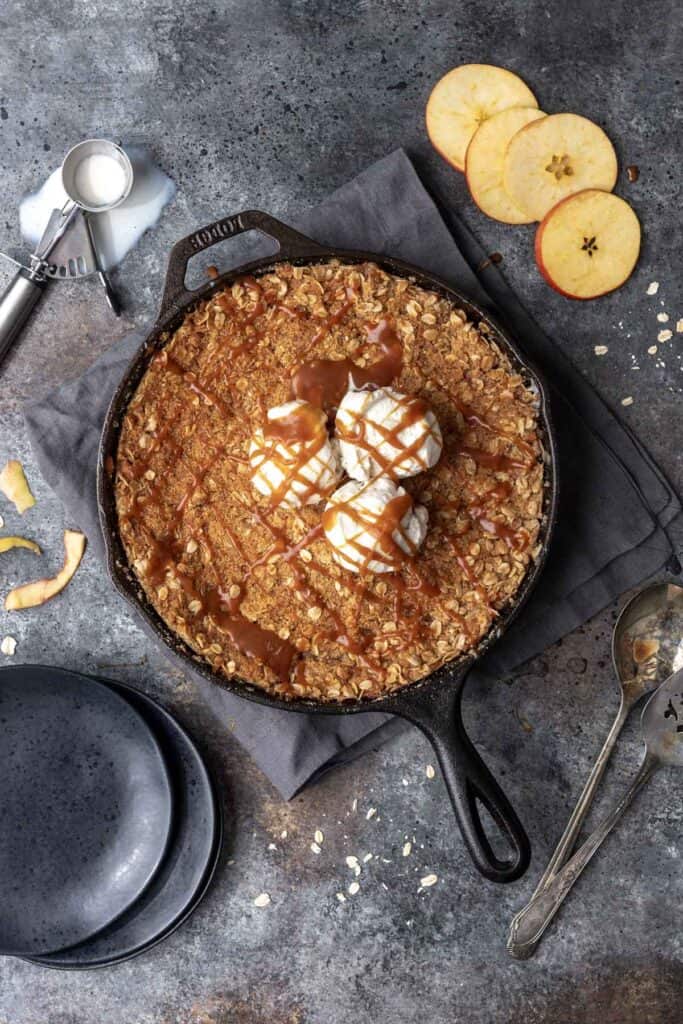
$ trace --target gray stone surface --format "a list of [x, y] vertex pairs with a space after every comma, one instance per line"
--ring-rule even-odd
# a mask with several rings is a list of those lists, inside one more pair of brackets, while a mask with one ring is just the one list
[[[680, 11], [674, 0], [647, 4], [495, 0], [279, 2], [190, 3], [4, 0], [0, 41], [0, 182], [4, 204], [2, 243], [19, 251], [17, 205], [77, 139], [102, 134], [147, 144], [178, 184], [177, 200], [113, 277], [126, 302], [127, 317], [115, 323], [93, 283], [55, 287], [0, 374], [0, 465], [11, 455], [25, 461], [40, 504], [27, 521], [55, 568], [61, 562], [62, 509], [32, 468], [19, 407], [25, 400], [82, 371], [98, 353], [155, 314], [167, 251], [175, 239], [219, 215], [258, 205], [282, 216], [314, 202], [373, 160], [404, 144], [440, 200], [461, 215], [487, 246], [504, 254], [502, 269], [533, 311], [614, 407], [631, 394], [635, 403], [621, 412], [679, 486], [683, 481], [680, 438], [681, 334], [648, 356], [659, 329], [656, 312], [682, 317], [676, 211], [680, 209]], [[423, 1017], [437, 1024], [663, 1024], [679, 1019], [683, 1003], [680, 787], [663, 774], [656, 778], [590, 868], [533, 962], [512, 964], [503, 948], [508, 920], [533, 887], [601, 742], [616, 705], [608, 651], [614, 607], [530, 664], [518, 679], [469, 696], [468, 715], [473, 735], [513, 798], [534, 843], [534, 862], [526, 880], [502, 890], [475, 877], [456, 834], [442, 782], [424, 775], [433, 755], [416, 732], [324, 780], [286, 806], [232, 740], [225, 724], [210, 719], [193, 689], [146, 641], [90, 556], [66, 594], [45, 607], [11, 619], [0, 611], [0, 631], [18, 638], [17, 658], [94, 671], [137, 684], [164, 701], [199, 736], [222, 783], [231, 826], [216, 884], [191, 921], [157, 949], [132, 963], [90, 975], [50, 972], [10, 959], [0, 960], [0, 1024], [232, 1024], [236, 1022], [410, 1022]], [[463, 180], [432, 152], [423, 130], [423, 109], [431, 84], [448, 68], [465, 60], [500, 63], [523, 73], [546, 110], [576, 110], [601, 122], [615, 140], [622, 163], [640, 166], [639, 182], [619, 184], [644, 221], [645, 241], [639, 268], [627, 288], [595, 303], [572, 304], [546, 288], [532, 262], [532, 229], [507, 229], [483, 218], [468, 199]], [[609, 771], [596, 816], [623, 790], [641, 755], [633, 722]], [[35, 573], [30, 552], [3, 555], [2, 589]], [[352, 880], [343, 858], [368, 853], [359, 894], [341, 905], [334, 896]], [[432, 870], [439, 884], [418, 896], [418, 879]], [[319, 857], [308, 850], [316, 827], [326, 834]], [[272, 906], [259, 911], [251, 901], [262, 890], [272, 894]], [[400, 856], [405, 837], [414, 838], [412, 855]], [[645, 296], [652, 280], [661, 282], [657, 297]], [[592, 353], [597, 343], [610, 347], [602, 359]], [[8, 527], [19, 519], [3, 505]]]

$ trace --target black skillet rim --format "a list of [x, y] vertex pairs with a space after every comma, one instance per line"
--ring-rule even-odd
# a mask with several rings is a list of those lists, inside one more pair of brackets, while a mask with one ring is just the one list
[[[192, 293], [191, 298], [162, 315], [140, 345], [113, 396], [103, 425], [97, 465], [97, 496], [100, 522], [105, 544], [108, 573], [116, 589], [141, 615], [148, 630], [163, 643], [172, 658], [228, 692], [265, 706], [305, 713], [342, 714], [370, 712], [401, 713], [401, 707], [411, 696], [463, 677], [474, 663], [493, 645], [516, 617], [531, 593], [545, 564], [557, 516], [558, 490], [556, 443], [547, 390], [542, 374], [522, 353], [519, 346], [496, 319], [441, 278], [397, 258], [361, 250], [347, 250], [322, 246], [310, 239], [310, 255], [291, 255], [283, 248], [279, 253], [229, 269]], [[396, 276], [412, 279], [419, 286], [436, 291], [466, 313], [469, 319], [485, 330], [489, 338], [511, 358], [512, 363], [539, 396], [539, 421], [544, 469], [544, 492], [541, 549], [516, 594], [474, 650], [447, 663], [425, 677], [384, 696], [371, 700], [351, 702], [318, 702], [304, 699], [286, 700], [274, 696], [249, 681], [221, 676], [164, 623], [147, 598], [129, 564], [119, 536], [112, 475], [107, 471], [107, 459], [116, 460], [119, 430], [129, 403], [153, 356], [163, 348], [189, 311], [246, 273], [257, 278], [274, 270], [280, 263], [308, 266], [332, 261], [351, 265], [369, 262]]]

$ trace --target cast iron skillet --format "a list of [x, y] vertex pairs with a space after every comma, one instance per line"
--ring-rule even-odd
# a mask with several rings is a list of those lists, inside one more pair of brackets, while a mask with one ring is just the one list
[[[103, 430], [98, 461], [98, 503], [107, 552], [108, 569], [116, 589], [135, 607], [151, 631], [183, 665], [240, 697], [283, 710], [319, 714], [350, 714], [372, 710], [399, 715], [420, 727], [434, 747], [467, 849], [480, 873], [494, 882], [508, 882], [518, 879], [530, 864], [530, 845], [516, 813], [467, 736], [462, 720], [461, 703], [466, 676], [473, 664], [500, 636], [525, 602], [542, 571], [556, 514], [557, 484], [555, 445], [545, 390], [538, 372], [532, 369], [515, 344], [490, 317], [438, 277], [397, 259], [365, 252], [337, 250], [322, 246], [261, 211], [247, 211], [209, 224], [177, 243], [171, 251], [159, 317], [128, 369], [111, 402]], [[391, 274], [410, 278], [423, 287], [437, 291], [467, 313], [507, 355], [539, 397], [539, 427], [545, 462], [544, 515], [540, 534], [541, 551], [515, 597], [474, 652], [470, 651], [421, 680], [378, 700], [354, 704], [287, 701], [273, 697], [247, 681], [221, 677], [163, 622], [144, 594], [129, 564], [118, 532], [113, 475], [120, 428], [127, 406], [152, 358], [197, 303], [244, 274], [258, 276], [274, 269], [278, 263], [285, 261], [300, 265], [323, 262], [334, 258], [350, 264], [372, 261]], [[253, 229], [278, 242], [278, 254], [232, 269], [191, 293], [184, 285], [189, 258], [217, 243]], [[477, 805], [481, 802], [513, 850], [511, 858], [500, 860], [488, 840]]]

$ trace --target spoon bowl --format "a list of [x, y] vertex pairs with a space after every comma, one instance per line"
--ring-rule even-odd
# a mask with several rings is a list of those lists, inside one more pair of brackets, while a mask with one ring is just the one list
[[612, 642], [612, 657], [615, 670], [625, 697], [633, 704], [646, 693], [654, 689], [683, 665], [683, 587], [670, 583], [657, 583], [640, 590], [622, 609], [614, 628]]

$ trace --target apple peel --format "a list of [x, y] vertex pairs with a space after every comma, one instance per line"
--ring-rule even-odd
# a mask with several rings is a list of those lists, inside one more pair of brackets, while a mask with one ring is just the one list
[[78, 531], [66, 530], [64, 534], [65, 559], [63, 567], [55, 577], [50, 579], [41, 579], [16, 588], [9, 592], [5, 600], [5, 608], [9, 611], [17, 610], [42, 605], [63, 590], [71, 580], [79, 565], [85, 549], [86, 539], [84, 535]]
[[0, 489], [9, 500], [13, 502], [18, 512], [22, 514], [34, 505], [36, 501], [30, 489], [21, 463], [16, 460], [10, 460], [0, 473]]
[[19, 536], [9, 536], [0, 538], [0, 554], [8, 551], [14, 548], [25, 548], [30, 550], [37, 554], [42, 554], [41, 549], [37, 543], [29, 539]]

